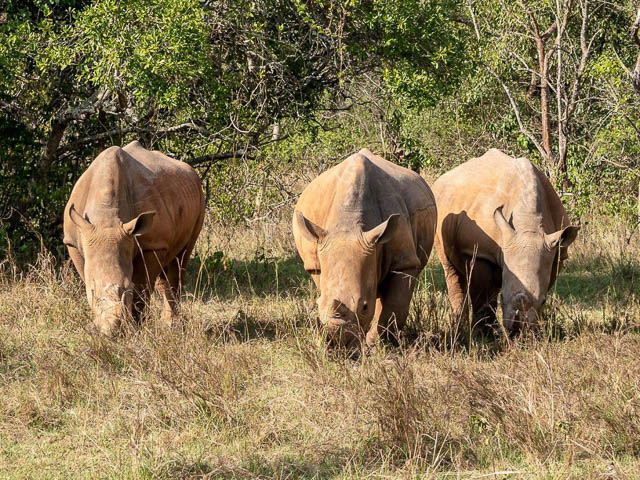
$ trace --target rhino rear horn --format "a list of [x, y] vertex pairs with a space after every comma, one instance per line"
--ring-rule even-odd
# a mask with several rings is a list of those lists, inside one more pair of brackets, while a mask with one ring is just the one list
[[312, 242], [316, 242], [326, 235], [327, 233], [324, 229], [307, 219], [300, 211], [295, 211], [295, 221], [297, 228], [303, 235], [306, 239]]
[[388, 243], [387, 242], [392, 239], [402, 217], [400, 214], [392, 214], [387, 220], [376, 227], [362, 234], [369, 245]]
[[142, 213], [132, 220], [122, 225], [125, 232], [129, 235], [137, 236], [141, 236], [149, 231], [153, 223], [153, 218], [156, 212], [155, 211], [151, 211]]

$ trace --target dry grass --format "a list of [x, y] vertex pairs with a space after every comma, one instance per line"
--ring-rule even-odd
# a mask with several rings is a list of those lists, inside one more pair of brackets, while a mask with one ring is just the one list
[[55, 266], [48, 256], [22, 274], [6, 261], [0, 268], [0, 478], [441, 478], [640, 478], [640, 305], [637, 294], [640, 283], [640, 242], [637, 236], [626, 246], [627, 232], [601, 220], [584, 228], [566, 272], [559, 278], [541, 334], [509, 344], [478, 338], [463, 338], [449, 312], [440, 269], [433, 260], [424, 275], [412, 307], [411, 323], [400, 348], [384, 347], [356, 361], [325, 347], [311, 323], [314, 291], [295, 256], [286, 222], [233, 230], [208, 227], [200, 243], [182, 311], [182, 324], [168, 331], [159, 326], [159, 304], [151, 305], [151, 319], [114, 342], [90, 336], [82, 329], [90, 316], [81, 284], [72, 270]]

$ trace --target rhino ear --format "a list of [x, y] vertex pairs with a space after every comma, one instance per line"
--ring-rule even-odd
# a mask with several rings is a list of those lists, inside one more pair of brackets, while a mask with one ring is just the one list
[[129, 235], [136, 236], [141, 236], [149, 231], [153, 223], [153, 218], [156, 212], [154, 211], [148, 211], [150, 212], [145, 212], [139, 215], [136, 218], [122, 225], [125, 232]]
[[92, 227], [92, 225], [89, 220], [78, 213], [75, 207], [72, 203], [69, 209], [69, 216], [72, 222], [81, 229], [88, 229]]
[[559, 245], [562, 247], [568, 247], [576, 239], [578, 231], [581, 229], [577, 226], [569, 226], [554, 233], [545, 235], [545, 242], [550, 249], [555, 249]]
[[392, 214], [387, 220], [376, 227], [368, 231], [363, 233], [363, 235], [367, 243], [371, 245], [378, 244], [382, 244], [386, 243], [393, 238], [393, 236], [400, 222], [401, 216], [400, 214]]
[[306, 239], [310, 241], [315, 242], [319, 240], [327, 234], [325, 230], [319, 226], [315, 224], [306, 218], [304, 216], [301, 211], [296, 211], [294, 216], [294, 220], [298, 229], [303, 235]]
[[494, 220], [501, 232], [503, 240], [503, 244], [515, 234], [515, 230], [503, 215], [503, 211], [504, 204], [494, 210]]

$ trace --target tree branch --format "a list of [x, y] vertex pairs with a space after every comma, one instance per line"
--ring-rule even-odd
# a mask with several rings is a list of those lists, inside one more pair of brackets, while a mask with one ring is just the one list
[[638, 32], [640, 28], [640, 8], [639, 8], [637, 13], [636, 18], [631, 28], [631, 38], [634, 43], [640, 48], [640, 39], [638, 36]]
[[114, 129], [87, 137], [75, 141], [58, 148], [58, 153], [62, 153], [73, 150], [78, 147], [86, 144], [96, 142], [117, 135], [123, 135], [134, 132], [139, 133], [151, 133], [157, 135], [155, 136], [178, 132], [184, 130], [195, 130], [210, 136], [210, 133], [204, 128], [189, 122], [165, 128], [142, 128], [133, 126], [131, 127], [120, 129]]
[[546, 153], [542, 146], [528, 129], [524, 125], [522, 121], [519, 109], [508, 87], [496, 72], [486, 64], [484, 65], [487, 70], [501, 85], [507, 95], [521, 132], [534, 144], [536, 148], [543, 158], [546, 158]]
[[640, 39], [638, 36], [638, 32], [640, 28], [640, 8], [639, 8], [634, 22], [631, 29], [631, 34], [632, 40], [636, 45], [639, 49], [635, 65], [632, 76], [632, 85], [637, 94], [640, 95]]

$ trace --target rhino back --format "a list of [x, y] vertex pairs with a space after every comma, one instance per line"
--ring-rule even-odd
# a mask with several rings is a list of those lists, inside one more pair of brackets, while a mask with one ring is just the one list
[[[427, 258], [433, 241], [433, 233], [428, 239], [428, 229], [418, 229], [424, 224], [432, 223], [435, 230], [436, 213], [434, 196], [425, 181], [418, 174], [387, 161], [367, 150], [363, 149], [320, 175], [305, 188], [296, 206], [296, 210], [302, 212], [306, 218], [326, 230], [350, 230], [358, 227], [365, 231], [374, 228], [393, 214], [402, 214], [407, 220], [400, 232], [385, 247], [386, 256], [394, 257], [387, 262], [400, 269], [397, 263], [417, 263], [416, 253], [426, 250]], [[317, 269], [316, 245], [306, 241], [296, 230], [294, 221], [294, 236], [298, 249], [307, 269]], [[420, 264], [425, 255], [420, 253]]]
[[387, 161], [365, 149], [363, 149], [320, 175], [305, 188], [296, 206], [306, 217], [323, 228], [328, 229], [344, 224], [348, 225], [352, 219], [361, 224], [365, 230], [376, 226], [394, 213], [401, 213], [410, 217], [417, 212], [435, 205], [435, 200], [431, 191], [424, 180], [416, 173]]
[[128, 221], [146, 211], [156, 211], [151, 230], [139, 238], [140, 248], [152, 250], [166, 250], [168, 258], [172, 258], [186, 245], [193, 235], [197, 235], [204, 211], [204, 200], [200, 180], [196, 172], [190, 166], [172, 159], [158, 152], [151, 152], [145, 149], [136, 141], [122, 148], [111, 147], [100, 154], [83, 174], [75, 185], [66, 208], [64, 218], [65, 242], [73, 244], [76, 236], [75, 226], [68, 218], [69, 207], [73, 204], [78, 212], [89, 217], [90, 221], [108, 225]]
[[496, 262], [502, 242], [501, 234], [493, 218], [495, 209], [503, 205], [503, 215], [512, 221], [516, 229], [534, 229], [542, 222], [545, 232], [550, 233], [568, 225], [568, 219], [561, 202], [547, 178], [526, 158], [513, 158], [496, 149], [492, 149], [480, 157], [471, 159], [441, 176], [432, 186], [438, 207], [438, 225], [436, 244], [440, 254], [445, 253], [452, 261], [457, 254], [472, 255], [477, 245], [477, 256]]

